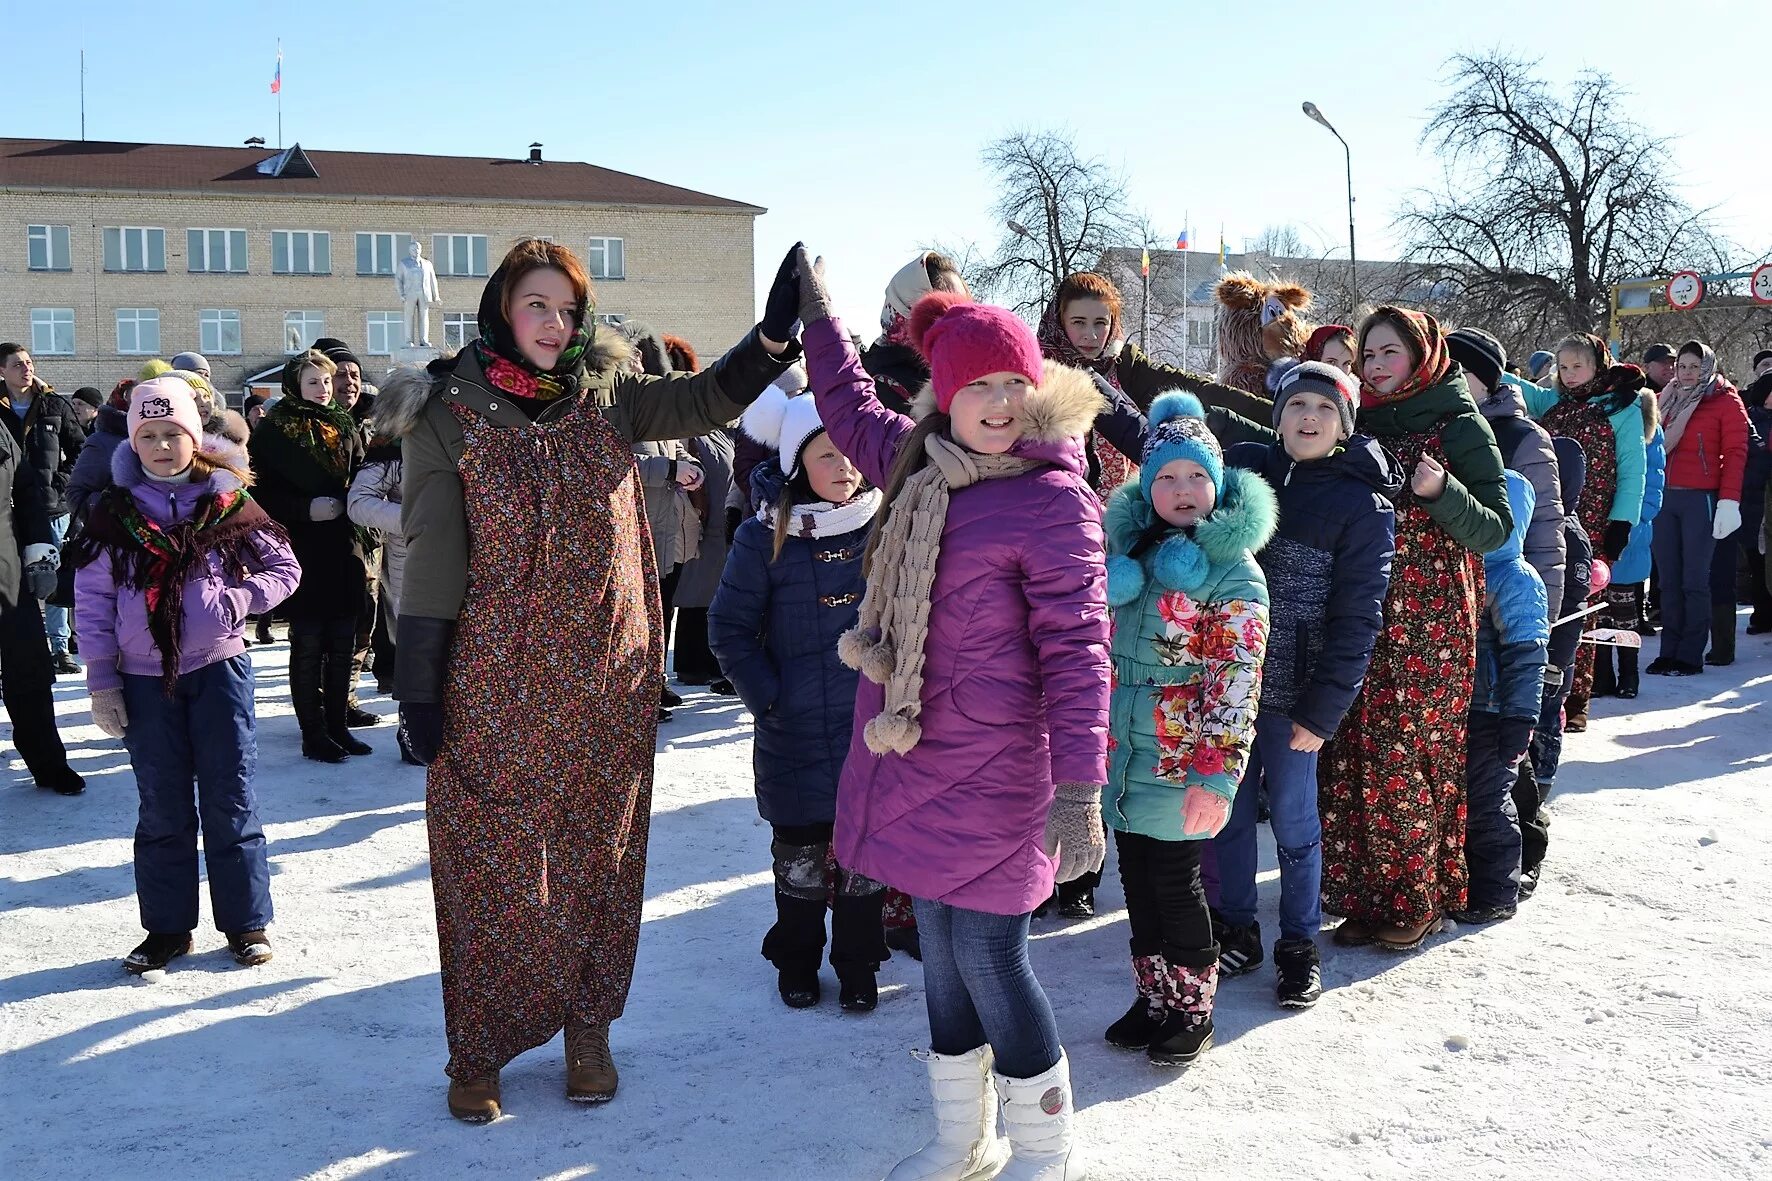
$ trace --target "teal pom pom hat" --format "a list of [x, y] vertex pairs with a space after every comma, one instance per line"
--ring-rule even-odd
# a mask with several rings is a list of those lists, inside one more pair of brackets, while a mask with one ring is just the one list
[[1146, 501], [1150, 499], [1152, 483], [1164, 465], [1178, 459], [1190, 460], [1200, 465], [1208, 474], [1216, 490], [1224, 488], [1223, 452], [1219, 443], [1206, 424], [1203, 406], [1193, 394], [1175, 391], [1159, 396], [1152, 405], [1148, 417], [1149, 424], [1140, 464], [1140, 489]]

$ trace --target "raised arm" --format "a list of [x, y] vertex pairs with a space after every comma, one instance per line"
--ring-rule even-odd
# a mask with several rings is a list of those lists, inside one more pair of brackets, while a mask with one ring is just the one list
[[1157, 396], [1170, 389], [1180, 389], [1195, 394], [1207, 410], [1222, 409], [1259, 421], [1266, 421], [1271, 415], [1271, 402], [1238, 388], [1224, 384], [1190, 370], [1153, 361], [1135, 345], [1126, 343], [1116, 364], [1116, 372], [1122, 387], [1142, 410], [1147, 410]]

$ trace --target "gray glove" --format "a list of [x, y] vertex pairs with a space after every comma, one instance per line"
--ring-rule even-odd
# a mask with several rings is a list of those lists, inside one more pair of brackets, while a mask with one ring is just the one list
[[58, 587], [58, 565], [53, 555], [48, 559], [43, 559], [26, 565], [23, 571], [23, 580], [26, 591], [31, 597], [45, 602], [54, 595]]
[[1101, 870], [1105, 860], [1106, 842], [1101, 813], [1100, 785], [1070, 782], [1058, 784], [1045, 829], [1044, 844], [1046, 853], [1057, 860], [1056, 880], [1061, 883]]
[[822, 256], [814, 260], [802, 244], [796, 247], [797, 271], [800, 295], [799, 317], [802, 324], [809, 324], [831, 317], [831, 298], [824, 281], [824, 268]]
[[323, 522], [337, 519], [344, 514], [344, 503], [341, 499], [333, 497], [319, 497], [313, 499], [310, 506], [310, 519], [316, 522]]
[[128, 720], [122, 689], [101, 689], [91, 693], [90, 710], [93, 721], [103, 733], [113, 738], [124, 738]]

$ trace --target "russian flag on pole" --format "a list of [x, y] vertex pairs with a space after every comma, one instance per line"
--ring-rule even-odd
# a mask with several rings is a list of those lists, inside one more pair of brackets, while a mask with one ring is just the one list
[[281, 84], [281, 65], [282, 57], [280, 45], [277, 54], [275, 71], [273, 79], [270, 85], [271, 94], [280, 94]]
[[1184, 229], [1178, 236], [1176, 242], [1176, 249], [1184, 251], [1190, 249], [1190, 236], [1189, 231]]

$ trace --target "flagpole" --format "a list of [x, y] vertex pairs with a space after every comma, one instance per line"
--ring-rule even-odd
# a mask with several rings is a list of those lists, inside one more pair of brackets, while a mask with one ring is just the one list
[[1191, 211], [1187, 211], [1184, 222], [1184, 239], [1185, 245], [1182, 251], [1183, 274], [1182, 291], [1183, 335], [1181, 355], [1184, 368], [1191, 368], [1191, 327], [1189, 323], [1190, 291], [1188, 276], [1188, 255], [1191, 249]]
[[283, 149], [283, 132], [281, 102], [281, 90], [280, 68], [282, 58], [280, 37], [277, 43], [277, 118], [279, 150]]

